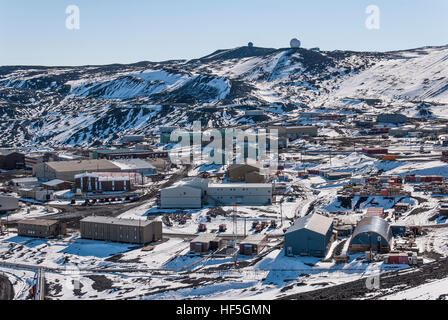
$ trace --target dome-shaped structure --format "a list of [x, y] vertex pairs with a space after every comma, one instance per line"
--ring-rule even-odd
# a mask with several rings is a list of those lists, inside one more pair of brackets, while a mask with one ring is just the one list
[[366, 217], [359, 222], [354, 231], [349, 246], [349, 251], [352, 253], [369, 251], [371, 249], [378, 252], [389, 252], [391, 248], [391, 242], [393, 235], [389, 223], [383, 219], [376, 216]]
[[249, 42], [248, 45], [249, 48], [253, 48], [254, 44], [251, 42]]
[[300, 40], [299, 40], [295, 38], [291, 40], [290, 43], [291, 48], [300, 48], [301, 44]]

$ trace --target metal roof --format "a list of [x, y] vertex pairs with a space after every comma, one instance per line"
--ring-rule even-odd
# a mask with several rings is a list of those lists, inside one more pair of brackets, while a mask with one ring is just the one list
[[31, 225], [45, 226], [49, 226], [54, 225], [59, 223], [59, 221], [55, 220], [37, 219], [32, 219], [28, 220], [22, 220], [18, 221], [18, 224]]
[[103, 159], [101, 160], [82, 160], [68, 161], [50, 162], [46, 163], [49, 167], [57, 171], [62, 172], [90, 171], [103, 170], [120, 170], [120, 168], [109, 161]]
[[250, 234], [252, 235], [248, 235], [240, 244], [258, 244], [263, 242], [266, 241], [267, 235], [265, 234]]
[[38, 178], [34, 177], [26, 177], [24, 178], [20, 178], [12, 179], [11, 181], [16, 184], [21, 183], [28, 183], [28, 182], [32, 183], [36, 183], [38, 182]]
[[81, 220], [81, 222], [93, 223], [106, 224], [112, 224], [125, 226], [144, 227], [152, 223], [154, 221], [144, 220], [143, 220], [121, 219], [117, 218], [101, 216], [90, 216]]
[[372, 217], [367, 217], [361, 220], [356, 227], [351, 238], [354, 239], [359, 235], [363, 233], [375, 233], [381, 236], [389, 242], [393, 237], [391, 229], [389, 223], [383, 219], [376, 216], [370, 216]]
[[287, 233], [293, 232], [298, 230], [305, 229], [324, 235], [326, 235], [328, 231], [331, 227], [333, 223], [333, 219], [319, 214], [313, 214], [297, 219], [294, 224], [294, 225], [289, 228], [286, 232]]
[[122, 170], [136, 170], [151, 169], [155, 169], [155, 167], [149, 163], [141, 159], [120, 159], [116, 160], [111, 160], [111, 162], [115, 165], [119, 166]]
[[44, 183], [41, 183], [46, 186], [56, 186], [63, 183], [67, 183], [68, 182], [59, 179], [55, 179]]
[[208, 233], [202, 233], [192, 240], [193, 243], [197, 242], [204, 243], [205, 243], [216, 240], [218, 238], [216, 234]]
[[272, 188], [272, 184], [254, 183], [226, 183], [228, 184], [222, 183], [224, 184], [209, 184], [208, 188], [248, 188], [252, 189], [257, 188]]

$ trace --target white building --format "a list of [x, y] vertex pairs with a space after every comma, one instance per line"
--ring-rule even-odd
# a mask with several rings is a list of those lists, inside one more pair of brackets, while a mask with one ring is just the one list
[[161, 204], [161, 208], [169, 209], [172, 208], [201, 208], [203, 196], [205, 195], [208, 184], [208, 179], [192, 178], [188, 178], [182, 180], [171, 186], [167, 188], [161, 190]]
[[206, 203], [210, 205], [226, 206], [230, 206], [236, 203], [242, 206], [255, 206], [272, 205], [272, 184], [260, 184], [256, 183], [252, 184], [239, 184], [209, 184], [208, 187], [206, 197]]
[[12, 179], [10, 183], [10, 185], [17, 187], [34, 187], [39, 185], [40, 184], [37, 177], [27, 177], [25, 178], [20, 178]]
[[272, 184], [259, 184], [255, 183], [249, 184], [209, 184], [208, 179], [190, 178], [181, 181], [170, 187], [161, 190], [161, 208], [201, 208], [204, 204], [218, 206], [231, 206], [236, 203], [242, 206], [262, 206], [272, 204]]

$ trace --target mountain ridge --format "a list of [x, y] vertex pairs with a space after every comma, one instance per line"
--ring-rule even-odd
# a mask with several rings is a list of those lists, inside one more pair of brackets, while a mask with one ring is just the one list
[[[430, 105], [430, 114], [435, 117], [445, 117], [444, 105], [448, 103], [448, 46], [439, 46], [389, 52], [320, 51], [297, 48], [275, 49], [271, 48], [245, 47], [218, 50], [202, 58], [190, 60], [171, 60], [159, 62], [142, 61], [130, 64], [112, 64], [101, 66], [50, 67], [38, 66], [10, 66], [0, 67], [0, 144], [15, 146], [47, 146], [68, 145], [89, 146], [116, 141], [123, 134], [144, 134], [155, 133], [160, 126], [174, 125], [188, 128], [194, 120], [201, 120], [203, 127], [222, 127], [257, 123], [259, 119], [245, 116], [245, 110], [261, 109], [266, 113], [264, 119], [277, 120], [299, 117], [302, 112], [315, 110], [320, 108], [336, 112], [353, 109], [363, 112], [381, 112], [385, 107], [412, 115], [418, 114], [418, 107], [425, 103]], [[376, 99], [381, 102], [374, 107], [366, 103], [366, 99]]]

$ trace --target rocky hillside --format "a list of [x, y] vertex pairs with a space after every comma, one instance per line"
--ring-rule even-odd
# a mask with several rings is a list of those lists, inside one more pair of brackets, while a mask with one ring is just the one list
[[[42, 67], [10, 66], [0, 67], [0, 145], [20, 146], [95, 145], [116, 140], [123, 134], [135, 134], [156, 132], [160, 126], [175, 125], [188, 127], [196, 120], [201, 120], [204, 127], [224, 127], [299, 116], [301, 112], [317, 109], [333, 109], [337, 111], [348, 108], [378, 112], [395, 109], [412, 116], [418, 115], [423, 106], [428, 114], [435, 117], [446, 117], [445, 106], [448, 102], [448, 47], [434, 47], [395, 52], [379, 53], [339, 51], [326, 52], [303, 49], [277, 49], [241, 47], [236, 49], [220, 50], [200, 59], [157, 62], [143, 62], [127, 65], [87, 66], [79, 67]], [[245, 110], [265, 109], [265, 116], [251, 117], [245, 116]]]

